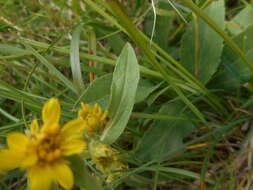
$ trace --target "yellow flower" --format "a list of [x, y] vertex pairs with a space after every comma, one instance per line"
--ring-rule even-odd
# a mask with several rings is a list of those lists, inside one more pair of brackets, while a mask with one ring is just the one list
[[103, 112], [101, 108], [98, 104], [93, 105], [95, 106], [90, 106], [81, 102], [82, 109], [79, 110], [79, 118], [83, 120], [83, 125], [85, 130], [90, 131], [90, 132], [93, 131], [97, 130], [100, 126], [104, 124], [108, 115], [108, 111]]
[[113, 170], [122, 170], [127, 168], [127, 165], [123, 164], [120, 159], [119, 154], [119, 152], [108, 145], [100, 143], [101, 142], [96, 141], [92, 141], [89, 146], [89, 150], [91, 157], [92, 161], [96, 166], [96, 168], [102, 172], [106, 177], [108, 182], [112, 181], [115, 178], [119, 176], [123, 175], [123, 172], [113, 172]]
[[61, 128], [59, 122], [61, 109], [58, 99], [52, 98], [43, 106], [42, 115], [43, 125], [40, 127], [36, 119], [33, 121], [27, 134], [16, 132], [10, 133], [7, 137], [7, 142], [8, 148], [0, 149], [0, 171], [8, 170], [18, 168], [26, 170], [28, 178], [28, 190], [50, 190], [52, 183], [58, 183], [63, 188], [69, 190], [73, 187], [73, 174], [68, 162], [65, 158], [72, 155], [81, 153], [84, 149], [87, 146], [83, 140], [82, 128], [83, 130], [82, 121], [79, 119], [70, 121]]

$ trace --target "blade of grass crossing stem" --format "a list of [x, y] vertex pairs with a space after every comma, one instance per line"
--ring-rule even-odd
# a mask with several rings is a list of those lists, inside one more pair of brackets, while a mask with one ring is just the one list
[[[193, 76], [181, 65], [169, 55], [153, 42], [151, 42], [152, 47], [153, 47], [160, 53], [168, 59], [173, 65], [177, 66], [178, 70], [177, 71], [180, 75], [181, 76], [186, 79], [188, 76], [189, 78], [190, 79], [186, 80], [190, 82], [192, 80], [191, 84], [203, 94], [207, 96], [207, 97], [210, 101], [207, 100], [214, 109], [225, 114], [227, 114], [227, 112], [223, 105], [220, 103], [220, 99], [208, 91], [203, 84], [202, 84]], [[118, 28], [131, 37], [131, 32], [128, 30], [131, 28], [127, 27], [123, 28], [121, 25], [101, 9], [94, 3], [89, 0], [86, 0], [86, 3], [107, 19], [113, 24], [115, 24]], [[108, 8], [108, 6], [105, 6], [105, 8], [115, 15], [115, 12], [120, 11], [123, 13], [123, 17], [127, 17], [120, 9], [120, 6], [114, 0], [114, 4], [110, 3], [112, 7]], [[146, 43], [150, 43], [150, 39], [141, 32], [137, 30], [137, 32], [141, 33], [139, 37], [143, 38]], [[176, 68], [174, 68], [163, 59], [163, 62], [170, 66], [175, 71]], [[158, 54], [154, 52], [152, 52], [157, 58]], [[115, 10], [117, 10], [116, 11], [112, 11], [113, 10]], [[118, 16], [117, 14], [117, 18], [119, 18]], [[99, 1], [101, 0], [96, 0]], [[113, 8], [114, 5], [114, 9]]]
[[112, 9], [114, 14], [119, 20], [132, 38], [140, 47], [144, 53], [150, 60], [150, 62], [154, 68], [155, 68], [162, 74], [164, 79], [170, 84], [174, 90], [185, 103], [199, 118], [200, 119], [204, 122], [206, 122], [204, 117], [202, 113], [198, 110], [198, 108], [191, 103], [191, 102], [176, 85], [170, 78], [170, 76], [164, 67], [159, 63], [155, 57], [155, 56], [154, 52], [150, 51], [150, 50], [145, 42], [142, 37], [141, 34], [137, 28], [136, 30], [136, 28], [131, 21], [125, 14], [116, 0], [109, 0], [106, 2], [108, 2]]
[[131, 114], [135, 101], [135, 97], [138, 84], [139, 80], [139, 67], [135, 53], [131, 45], [127, 43], [123, 49], [116, 63], [116, 66], [113, 74], [113, 78], [111, 88], [110, 102], [109, 109], [109, 113], [112, 119], [111, 120], [102, 134], [101, 139], [104, 143], [110, 144], [114, 142], [121, 135], [125, 128], [127, 124]]
[[223, 30], [207, 15], [197, 6], [190, 0], [182, 0], [182, 3], [193, 10], [197, 16], [201, 17], [204, 21], [220, 35], [231, 49], [238, 55], [249, 69], [253, 72], [253, 65], [246, 55], [244, 53], [236, 44], [226, 33], [224, 30]]
[[[227, 113], [226, 109], [220, 104], [220, 102], [219, 98], [210, 93], [204, 86], [200, 81], [199, 81], [184, 68], [180, 63], [173, 59], [173, 57], [171, 56], [154, 43], [152, 42], [151, 41], [152, 46], [157, 49], [158, 53], [159, 52], [167, 58], [172, 64], [169, 64], [167, 60], [166, 60], [156, 53], [151, 52], [171, 69], [178, 74], [187, 81], [192, 84], [193, 88], [195, 88], [208, 97], [210, 101], [208, 101], [212, 107], [216, 110], [225, 114]], [[135, 35], [138, 31], [139, 33], [139, 40], [140, 40], [144, 41], [141, 43], [146, 43], [150, 42], [149, 38], [144, 34], [138, 30], [136, 30]], [[132, 34], [130, 30], [135, 27], [134, 24], [131, 28], [129, 25], [126, 28], [127, 32], [131, 35]], [[120, 6], [116, 3], [115, 2], [111, 5], [118, 6], [118, 10], [120, 10]], [[122, 16], [129, 20], [129, 18], [127, 18], [127, 16], [124, 12]], [[118, 14], [116, 18], [120, 18]], [[131, 21], [128, 23], [131, 24]], [[110, 0], [108, 1], [112, 1], [114, 0]]]
[[[142, 39], [144, 34], [142, 35], [138, 33], [141, 33], [137, 30], [132, 31], [129, 29], [135, 29], [135, 27], [133, 26], [131, 26], [131, 21], [127, 21], [129, 20], [122, 10], [120, 10], [120, 6], [115, 2], [111, 3], [108, 3], [112, 6], [111, 8], [115, 10], [114, 15], [117, 11], [117, 18], [122, 18], [125, 23], [127, 22], [126, 26], [122, 30], [122, 26], [119, 27], [117, 21], [113, 20], [114, 19], [112, 18], [109, 19], [114, 21], [112, 22], [113, 24], [117, 23], [116, 27], [117, 26], [118, 27], [127, 34], [135, 40], [139, 46], [141, 46], [145, 54], [153, 61], [150, 62], [155, 63], [154, 67], [158, 67], [158, 69], [164, 75], [161, 77], [166, 78], [164, 77], [165, 75], [168, 83], [168, 80], [170, 84], [173, 84], [175, 82], [170, 79], [172, 77], [168, 75], [156, 60], [154, 54], [154, 52], [152, 52], [147, 48], [145, 43]], [[99, 13], [106, 18], [111, 17], [107, 15], [106, 14], [103, 10], [98, 9], [97, 5], [92, 2], [89, 1], [91, 0], [87, 0], [86, 3], [87, 3]], [[191, 103], [190, 101], [187, 101], [187, 105], [191, 104], [189, 107], [194, 108], [193, 111], [194, 113], [202, 118], [202, 121], [204, 121], [203, 117], [204, 118], [197, 108], [193, 105]], [[184, 96], [183, 92], [182, 94], [181, 92], [181, 96]], [[188, 98], [184, 97], [184, 101], [185, 100]], [[125, 28], [128, 30], [130, 30], [131, 31], [126, 31]], [[178, 88], [179, 92], [180, 91], [182, 90]], [[225, 110], [223, 109], [218, 109], [221, 110]], [[137, 39], [135, 38], [137, 35]], [[215, 110], [215, 106], [213, 106], [214, 108]], [[172, 85], [175, 86], [176, 84]]]
[[[194, 86], [191, 88], [194, 88], [204, 95], [207, 96], [207, 100], [206, 101], [213, 109], [226, 115], [228, 114], [227, 110], [225, 108], [221, 103], [222, 101], [220, 98], [213, 94], [199, 81], [180, 64], [175, 64], [178, 62], [175, 60], [156, 44], [152, 43], [152, 44], [157, 50], [160, 53], [166, 57], [166, 59], [161, 56], [157, 54], [157, 58], [167, 65], [176, 72], [179, 72], [173, 68], [173, 65], [177, 65], [178, 69], [181, 71], [183, 75], [181, 75], [182, 77], [183, 78], [190, 83], [191, 81], [191, 84], [194, 83]], [[166, 60], [167, 58], [172, 64], [172, 65], [167, 62]], [[145, 38], [147, 38], [146, 35]]]
[[80, 36], [83, 26], [82, 24], [81, 24], [77, 26], [73, 32], [71, 41], [70, 52], [70, 60], [71, 68], [73, 79], [74, 84], [80, 93], [81, 93], [84, 88], [84, 84], [82, 79], [82, 75], [80, 66], [79, 49]]
[[66, 85], [66, 87], [67, 87], [75, 93], [77, 94], [78, 92], [74, 85], [57, 69], [56, 70], [55, 66], [50, 63], [40, 54], [33, 48], [29, 45], [24, 43], [25, 47], [32, 52], [32, 53], [41, 63], [47, 67], [49, 71], [53, 73], [62, 83]]

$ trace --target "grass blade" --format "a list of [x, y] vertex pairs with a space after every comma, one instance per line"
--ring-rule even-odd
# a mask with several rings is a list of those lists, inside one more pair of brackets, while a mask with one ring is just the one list
[[72, 73], [74, 85], [75, 85], [79, 92], [79, 93], [83, 91], [84, 87], [80, 65], [79, 50], [80, 35], [82, 30], [83, 25], [80, 25], [76, 27], [72, 35], [72, 38], [70, 48], [70, 62]]
[[33, 48], [29, 45], [28, 44], [24, 44], [27, 49], [33, 52], [31, 53], [44, 65], [48, 68], [48, 70], [54, 74], [62, 83], [66, 85], [66, 87], [67, 87], [75, 93], [77, 94], [77, 90], [74, 86], [72, 82], [71, 82], [57, 69], [50, 63], [40, 54]]

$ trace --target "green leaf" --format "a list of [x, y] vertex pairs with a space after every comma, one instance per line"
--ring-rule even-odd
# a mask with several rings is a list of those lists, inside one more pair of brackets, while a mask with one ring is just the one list
[[[111, 27], [95, 24], [92, 25], [98, 34], [99, 35], [100, 35], [99, 39], [106, 39], [108, 42], [108, 44], [111, 49], [115, 54], [119, 54], [122, 50], [125, 44], [124, 38], [123, 38], [121, 33], [118, 29], [118, 31]], [[118, 43], [115, 43], [116, 42]]]
[[168, 86], [151, 94], [148, 98], [147, 102], [149, 106], [153, 104], [156, 100], [156, 99], [167, 91], [169, 90], [170, 86]]
[[107, 108], [109, 100], [110, 91], [110, 87], [112, 82], [112, 74], [107, 74], [94, 80], [90, 85], [82, 94], [76, 102], [74, 107], [81, 101], [82, 101], [89, 104], [99, 103], [102, 108]]
[[246, 7], [241, 11], [229, 22], [228, 21], [227, 27], [230, 32], [235, 35], [236, 35], [242, 32], [248, 27], [253, 24], [253, 9], [250, 5]]
[[101, 137], [101, 140], [105, 143], [111, 144], [119, 137], [124, 130], [126, 126], [133, 108], [135, 101], [136, 92], [138, 84], [139, 78], [139, 67], [135, 53], [131, 45], [127, 43], [123, 49], [122, 52], [117, 60], [115, 69], [113, 75], [113, 79], [111, 87], [111, 91], [109, 111], [110, 117], [111, 119]]
[[20, 120], [6, 111], [0, 107], [0, 115], [2, 115], [9, 119], [10, 120], [14, 122], [19, 122]]
[[[206, 83], [210, 80], [212, 76], [216, 71], [219, 65], [220, 61], [220, 57], [222, 52], [223, 46], [223, 40], [209, 25], [205, 23], [202, 19], [198, 18], [193, 14], [193, 20], [190, 25], [190, 26], [184, 35], [182, 40], [181, 51], [181, 60], [182, 62], [188, 70], [204, 83]], [[205, 13], [212, 18], [213, 21], [219, 26], [224, 29], [225, 25], [225, 11], [224, 0], [214, 1], [210, 6], [206, 8]]]
[[[116, 35], [114, 35], [110, 37], [107, 39], [109, 44], [110, 44], [111, 49], [112, 47], [113, 52], [118, 53], [120, 53], [123, 48], [125, 44], [125, 42], [122, 38], [120, 34]], [[118, 43], [115, 43], [116, 42]]]
[[82, 30], [83, 25], [80, 25], [76, 27], [73, 33], [70, 48], [70, 59], [71, 69], [73, 77], [73, 81], [76, 87], [79, 91], [80, 92], [84, 89], [84, 85], [83, 81], [82, 76], [80, 65], [79, 50], [80, 35]]
[[157, 85], [152, 84], [152, 83], [147, 80], [140, 80], [138, 86], [135, 99], [135, 103], [138, 103], [143, 101], [153, 92], [160, 87], [162, 83], [160, 83]]
[[[110, 88], [112, 83], [112, 79], [113, 75], [111, 74], [107, 74], [100, 77], [93, 81], [90, 85], [82, 94], [75, 103], [75, 108], [81, 101], [89, 104], [93, 104], [98, 103], [101, 107], [105, 109], [108, 108], [109, 101], [109, 97], [111, 89]], [[154, 91], [161, 86], [161, 83], [155, 86], [150, 82], [147, 80], [140, 80], [136, 93], [135, 102], [136, 103], [143, 101]]]
[[81, 157], [77, 156], [73, 156], [69, 158], [69, 160], [71, 163], [71, 167], [73, 171], [75, 181], [75, 185], [85, 190], [95, 190], [93, 189], [100, 190], [104, 190], [96, 177], [91, 175], [87, 167], [85, 166], [84, 161]]
[[29, 54], [30, 52], [30, 51], [22, 49], [22, 48], [17, 47], [13, 45], [7, 44], [0, 44], [0, 54], [7, 55], [22, 55]]
[[[167, 167], [163, 167], [158, 166], [154, 167], [150, 167], [144, 168], [148, 170], [154, 171], [158, 170], [158, 171], [172, 174], [181, 176], [185, 176], [189, 178], [196, 179], [200, 180], [200, 175], [197, 173], [183, 169], [177, 168]], [[215, 183], [214, 182], [213, 180], [207, 178], [206, 180], [205, 178], [205, 181], [211, 184]]]
[[[166, 156], [166, 160], [173, 157], [183, 145], [183, 138], [191, 132], [195, 128], [191, 121], [183, 120], [156, 120], [153, 124], [145, 133], [140, 143], [136, 153], [136, 157], [144, 161], [157, 160], [163, 160]], [[184, 107], [182, 103], [176, 102], [170, 102], [161, 107], [159, 114], [169, 115], [167, 116], [185, 117], [185, 114], [183, 113]]]
[[127, 178], [129, 179], [125, 181], [125, 184], [128, 186], [136, 188], [138, 187], [141, 188], [139, 187], [144, 187], [149, 185], [153, 183], [153, 180], [148, 178], [148, 177], [136, 174], [132, 175], [130, 176], [132, 177]]
[[[218, 71], [216, 76], [212, 82], [211, 81], [210, 87], [215, 88], [220, 88], [229, 90], [233, 89], [238, 88], [244, 83], [249, 81], [252, 77], [253, 74], [252, 74], [251, 70], [247, 67], [245, 67], [245, 65], [231, 49], [227, 46], [225, 46], [224, 49], [222, 59], [222, 64]], [[233, 38], [234, 41], [243, 52], [247, 55], [249, 59], [253, 60], [253, 35], [252, 37], [253, 29], [253, 25], [252, 25], [238, 35]]]
[[[44, 99], [43, 97], [37, 96], [20, 90], [16, 88], [11, 85], [10, 85], [4, 81], [0, 80], [0, 97], [2, 97], [16, 101], [16, 102], [20, 102], [22, 98], [24, 100], [25, 104], [27, 104], [33, 107], [34, 108], [40, 109], [41, 104], [38, 101], [40, 99]], [[36, 99], [37, 101], [35, 101]]]

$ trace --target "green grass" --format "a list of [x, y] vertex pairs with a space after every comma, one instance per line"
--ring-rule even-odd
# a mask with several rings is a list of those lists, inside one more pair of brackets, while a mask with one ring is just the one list
[[[245, 0], [193, 0], [155, 0], [153, 4], [143, 0], [95, 0], [71, 1], [59, 0], [43, 1], [7, 0], [0, 3], [0, 146], [4, 146], [7, 133], [11, 131], [24, 131], [33, 118], [40, 118], [41, 107], [48, 98], [56, 97], [61, 100], [63, 111], [62, 115], [64, 121], [75, 118], [81, 101], [91, 104], [98, 103], [103, 109], [108, 108], [110, 112], [110, 122], [97, 138], [111, 145], [122, 153], [122, 157], [128, 168], [123, 175], [107, 184], [89, 159], [83, 159], [88, 168], [84, 167], [89, 180], [94, 175], [102, 189], [124, 189], [178, 190], [190, 189], [209, 190], [249, 190], [253, 188], [252, 173], [252, 130], [253, 82], [253, 1]], [[26, 183], [22, 172], [14, 170], [1, 176], [0, 189], [26, 189]], [[88, 190], [92, 187], [86, 184]]]

